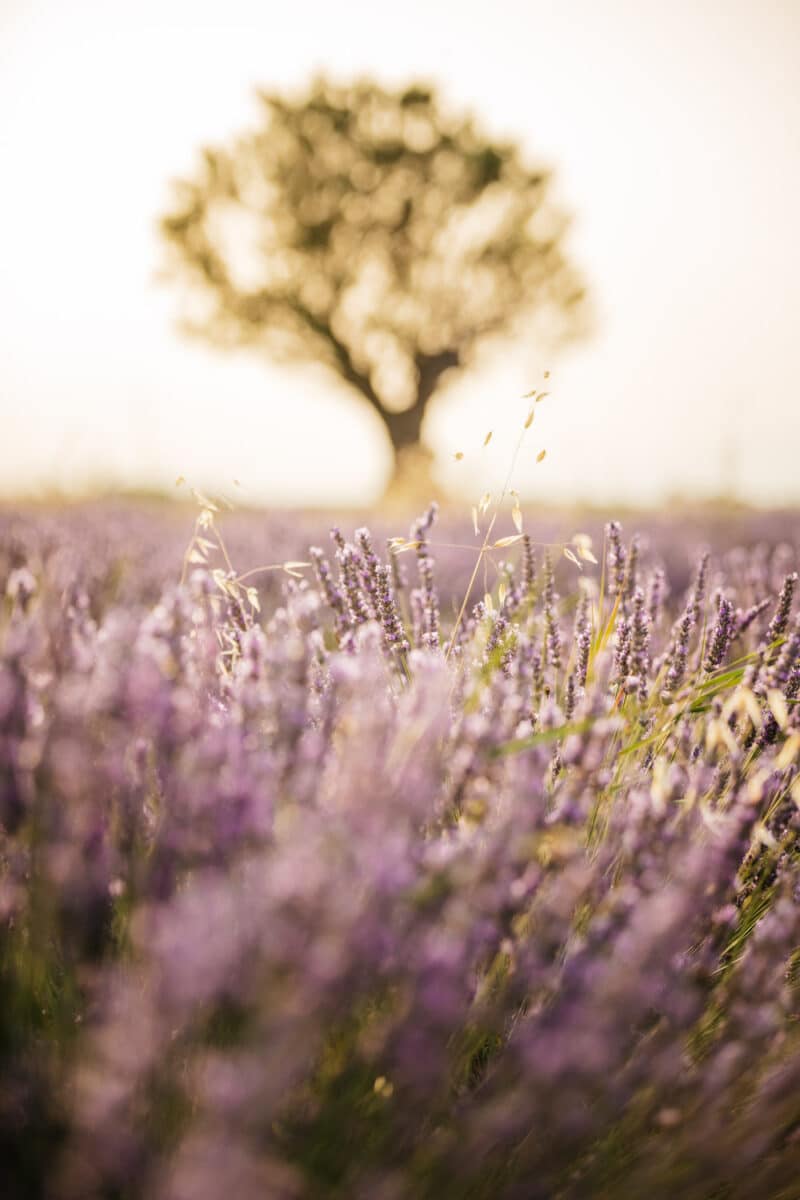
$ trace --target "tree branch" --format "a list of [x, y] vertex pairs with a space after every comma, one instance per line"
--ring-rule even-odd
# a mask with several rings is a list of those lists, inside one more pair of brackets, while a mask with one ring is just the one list
[[355, 365], [348, 347], [334, 333], [329, 323], [316, 316], [308, 308], [295, 298], [287, 298], [285, 302], [290, 308], [304, 323], [308, 329], [324, 341], [333, 354], [339, 374], [363, 395], [380, 416], [385, 419], [386, 411], [373, 387], [369, 375], [359, 370]]
[[417, 378], [417, 394], [414, 407], [420, 407], [424, 409], [438, 386], [441, 377], [446, 371], [461, 366], [461, 355], [459, 350], [454, 347], [432, 354], [428, 354], [418, 351], [414, 357], [414, 361]]

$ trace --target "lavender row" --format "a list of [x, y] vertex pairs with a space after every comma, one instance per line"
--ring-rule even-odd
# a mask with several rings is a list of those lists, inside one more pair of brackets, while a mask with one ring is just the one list
[[791, 1198], [800, 1163], [800, 782], [800, 618], [796, 598], [797, 547], [790, 541], [700, 553], [684, 579], [657, 548], [611, 524], [594, 542], [599, 564], [567, 562], [553, 537], [506, 539], [463, 606], [469, 563], [441, 572], [435, 508], [400, 538], [339, 529], [306, 551], [287, 540], [275, 555], [285, 570], [236, 575], [243, 547], [217, 543], [211, 515], [180, 570], [181, 549], [154, 560], [134, 526], [113, 551], [101, 516], [81, 516], [84, 538], [58, 540], [68, 522], [15, 521], [3, 541], [4, 593], [0, 632], [0, 1194], [61, 1200], [351, 1197], [382, 1200], [686, 1197]]

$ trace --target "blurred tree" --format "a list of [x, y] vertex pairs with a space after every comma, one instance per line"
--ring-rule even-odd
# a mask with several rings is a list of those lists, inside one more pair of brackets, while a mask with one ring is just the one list
[[583, 286], [561, 250], [567, 219], [549, 199], [549, 172], [524, 166], [518, 146], [491, 142], [468, 117], [449, 116], [428, 85], [390, 92], [367, 80], [342, 88], [319, 78], [300, 99], [259, 92], [262, 125], [225, 148], [205, 149], [196, 177], [176, 183], [176, 206], [161, 220], [161, 230], [173, 252], [168, 270], [189, 285], [190, 303], [182, 327], [221, 346], [261, 345], [280, 360], [316, 360], [328, 365], [370, 405], [385, 426], [398, 462], [419, 447], [423, 416], [445, 373], [465, 367], [478, 344], [492, 334], [507, 333], [534, 310], [548, 321], [548, 340], [576, 335], [583, 323]]

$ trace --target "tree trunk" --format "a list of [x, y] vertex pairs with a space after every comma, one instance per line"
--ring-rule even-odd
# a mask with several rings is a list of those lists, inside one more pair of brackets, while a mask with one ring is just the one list
[[383, 411], [381, 415], [390, 438], [396, 456], [403, 450], [409, 447], [418, 445], [420, 441], [422, 421], [425, 413], [425, 405], [420, 403], [419, 396], [413, 407], [399, 412]]
[[421, 428], [428, 404], [445, 372], [460, 365], [460, 357], [457, 350], [447, 350], [430, 356], [419, 352], [415, 356], [415, 364], [417, 385], [415, 401], [410, 408], [397, 412], [381, 409], [380, 413], [393, 446], [395, 458], [394, 472], [387, 489], [386, 498], [392, 503], [427, 502], [436, 496], [437, 490], [431, 474], [433, 455], [421, 442]]

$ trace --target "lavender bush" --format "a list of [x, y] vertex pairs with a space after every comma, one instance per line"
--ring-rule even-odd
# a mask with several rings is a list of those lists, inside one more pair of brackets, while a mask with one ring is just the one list
[[438, 548], [434, 509], [415, 522], [406, 540], [360, 527], [305, 549], [284, 528], [260, 555], [239, 531], [220, 541], [217, 514], [204, 507], [189, 548], [154, 520], [101, 510], [3, 519], [0, 694], [0, 1196], [64, 1200], [301, 1200], [511, 1200], [670, 1197], [704, 1200], [797, 1200], [800, 1174], [800, 706], [800, 634], [792, 527], [736, 550], [721, 536], [681, 575], [678, 532], [628, 540], [619, 524], [561, 547], [551, 535], [495, 537], [469, 590], [469, 561]]

